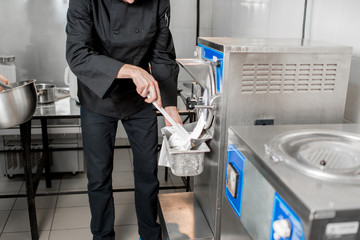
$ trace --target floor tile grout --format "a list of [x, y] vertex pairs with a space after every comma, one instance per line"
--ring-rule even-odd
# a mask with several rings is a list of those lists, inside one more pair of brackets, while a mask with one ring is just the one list
[[[56, 211], [57, 207], [57, 203], [59, 198], [59, 195], [57, 195], [56, 202], [55, 201], [55, 206], [51, 222], [50, 226], [50, 230], [48, 238], [48, 240], [50, 240], [51, 232], [53, 225]], [[61, 182], [60, 183], [61, 185]]]
[[10, 216], [13, 209], [15, 205], [17, 198], [13, 198], [15, 199], [12, 205], [10, 210], [9, 211], [7, 218], [5, 221], [3, 228], [1, 229], [0, 236], [1, 236], [5, 228]]

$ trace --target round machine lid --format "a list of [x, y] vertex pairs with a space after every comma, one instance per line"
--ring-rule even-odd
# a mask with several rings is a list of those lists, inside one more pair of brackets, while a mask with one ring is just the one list
[[333, 180], [338, 182], [355, 183], [360, 184], [360, 135], [353, 134], [339, 131], [321, 130], [303, 130], [284, 133], [273, 138], [269, 143], [265, 145], [265, 149], [274, 161], [282, 162], [295, 169], [316, 178], [327, 180]]

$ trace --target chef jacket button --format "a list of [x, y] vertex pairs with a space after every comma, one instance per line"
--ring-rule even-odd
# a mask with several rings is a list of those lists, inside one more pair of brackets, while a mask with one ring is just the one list
[[138, 59], [136, 58], [135, 57], [133, 61], [135, 65], [136, 64], [138, 63]]
[[139, 33], [141, 31], [138, 29], [139, 28], [135, 29], [135, 33]]
[[118, 35], [119, 33], [119, 29], [118, 31], [117, 29], [113, 31], [115, 35]]

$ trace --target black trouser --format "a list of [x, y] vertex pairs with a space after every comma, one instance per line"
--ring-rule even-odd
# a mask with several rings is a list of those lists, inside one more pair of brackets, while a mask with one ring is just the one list
[[[81, 121], [84, 153], [87, 166], [88, 187], [88, 191], [90, 207], [92, 217], [91, 222], [91, 229], [94, 240], [107, 239], [115, 240], [114, 225], [114, 201], [112, 191], [112, 177], [115, 137], [117, 128], [117, 124], [119, 119], [102, 115], [96, 114], [82, 107], [81, 112]], [[139, 234], [143, 240], [161, 240], [161, 234], [160, 226], [156, 223], [157, 213], [157, 196], [159, 183], [157, 177], [157, 116], [150, 105], [144, 109], [122, 120], [123, 125], [127, 133], [133, 154], [135, 185], [135, 204], [139, 230]]]

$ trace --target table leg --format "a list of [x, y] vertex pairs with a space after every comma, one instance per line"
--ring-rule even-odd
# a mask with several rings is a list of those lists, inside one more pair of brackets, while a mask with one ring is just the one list
[[51, 180], [50, 163], [50, 157], [49, 144], [48, 137], [47, 124], [47, 120], [42, 118], [41, 121], [42, 137], [43, 147], [43, 151], [45, 162], [45, 172], [46, 186], [47, 188], [51, 188], [52, 186]]
[[168, 167], [165, 167], [165, 181], [169, 180], [168, 179]]
[[28, 209], [30, 224], [32, 240], [39, 240], [37, 221], [36, 213], [35, 198], [35, 191], [33, 183], [32, 166], [30, 157], [31, 137], [31, 119], [29, 121], [20, 125], [20, 129], [21, 139], [23, 151], [24, 167], [24, 171], [26, 190], [27, 197]]
[[186, 180], [186, 192], [190, 192], [191, 188], [190, 190], [190, 177], [187, 177]]

